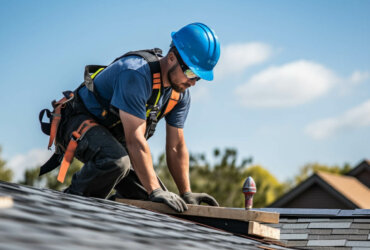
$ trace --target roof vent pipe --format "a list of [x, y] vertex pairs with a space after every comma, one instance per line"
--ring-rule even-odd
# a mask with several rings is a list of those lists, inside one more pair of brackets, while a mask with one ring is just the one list
[[253, 206], [253, 197], [254, 195], [257, 191], [256, 185], [252, 177], [250, 176], [249, 176], [244, 183], [243, 188], [243, 192], [245, 196], [245, 209], [248, 210], [252, 208]]

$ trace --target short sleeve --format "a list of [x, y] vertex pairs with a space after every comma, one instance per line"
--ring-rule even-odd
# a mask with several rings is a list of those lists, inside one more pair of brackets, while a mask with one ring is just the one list
[[151, 86], [142, 74], [134, 70], [123, 70], [119, 75], [114, 85], [113, 94], [111, 101], [111, 105], [117, 108], [144, 120], [146, 119], [146, 103], [151, 94]]
[[189, 111], [191, 99], [189, 90], [187, 89], [182, 95], [181, 99], [165, 118], [167, 123], [171, 126], [179, 128], [183, 128]]

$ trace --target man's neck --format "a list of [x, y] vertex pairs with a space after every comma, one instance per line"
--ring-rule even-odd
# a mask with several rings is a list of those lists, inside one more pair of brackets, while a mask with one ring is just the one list
[[168, 71], [167, 56], [163, 57], [158, 61], [160, 62], [161, 74], [163, 83], [163, 87], [169, 87], [171, 86], [169, 82], [168, 75]]

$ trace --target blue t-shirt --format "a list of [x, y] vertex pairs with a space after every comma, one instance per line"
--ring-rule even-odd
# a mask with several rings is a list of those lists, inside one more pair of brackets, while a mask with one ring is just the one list
[[[105, 106], [111, 105], [135, 116], [142, 119], [146, 119], [146, 104], [152, 93], [152, 78], [150, 68], [146, 60], [138, 56], [129, 56], [120, 59], [105, 69], [94, 78], [94, 87], [102, 98], [106, 101]], [[188, 88], [185, 92], [180, 94], [180, 99], [176, 106], [165, 117], [167, 123], [172, 126], [179, 128], [183, 128], [190, 106], [190, 94]], [[87, 109], [94, 115], [99, 118], [103, 118], [101, 115], [102, 111], [101, 107], [95, 98], [94, 94], [89, 91], [85, 86], [79, 90], [79, 94]], [[170, 97], [172, 88], [164, 88], [164, 92], [158, 103], [159, 109], [167, 102]]]

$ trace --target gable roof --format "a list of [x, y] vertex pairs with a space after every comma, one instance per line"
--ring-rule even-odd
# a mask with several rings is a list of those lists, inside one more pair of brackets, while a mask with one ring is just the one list
[[351, 170], [346, 174], [350, 176], [355, 176], [359, 174], [364, 171], [369, 171], [370, 173], [370, 160], [364, 159], [366, 160], [364, 160]]
[[338, 200], [343, 203], [350, 207], [357, 208], [370, 208], [370, 189], [368, 188], [355, 178], [350, 176], [344, 176], [328, 173], [322, 172], [318, 172], [313, 175], [273, 203], [268, 207], [284, 207], [288, 203], [299, 197], [302, 193], [308, 190], [315, 185], [319, 186], [325, 190]]
[[11, 196], [15, 202], [13, 207], [0, 209], [0, 249], [122, 249], [245, 249], [287, 249], [271, 243], [247, 237], [242, 237], [223, 231], [201, 226], [195, 223], [116, 202], [107, 200], [77, 196], [46, 189], [41, 189], [0, 181], [0, 196]]
[[370, 189], [364, 185], [358, 180], [354, 177], [348, 176], [344, 176], [322, 172], [320, 172], [316, 174], [318, 175], [342, 195], [355, 204], [360, 208], [367, 209], [365, 208], [370, 208]]

